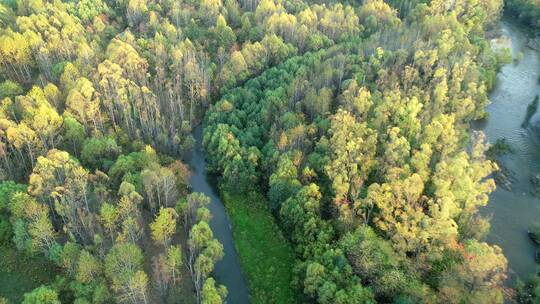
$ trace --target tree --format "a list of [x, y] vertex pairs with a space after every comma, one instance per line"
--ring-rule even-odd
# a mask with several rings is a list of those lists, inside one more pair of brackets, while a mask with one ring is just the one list
[[77, 264], [76, 279], [80, 282], [84, 283], [88, 283], [92, 282], [100, 277], [102, 270], [102, 266], [100, 261], [89, 252], [85, 250], [82, 250], [79, 255], [79, 258]]
[[117, 209], [114, 205], [107, 203], [103, 203], [100, 210], [100, 218], [103, 226], [107, 231], [109, 234], [111, 238], [111, 240], [114, 240], [118, 222], [119, 218], [119, 214]]
[[200, 2], [201, 15], [204, 19], [209, 20], [214, 20], [215, 17], [223, 7], [223, 1], [221, 0], [204, 0]]
[[148, 169], [144, 169], [141, 173], [141, 176], [146, 195], [148, 199], [151, 210], [155, 213], [158, 208], [164, 208], [172, 207], [175, 202], [177, 201], [178, 191], [175, 174], [168, 168], [159, 166], [158, 164], [151, 164]]
[[0, 84], [0, 100], [2, 100], [7, 97], [12, 98], [23, 93], [23, 90], [21, 86], [16, 82], [14, 82], [10, 80], [6, 80]]
[[133, 276], [129, 281], [128, 287], [130, 292], [128, 295], [131, 299], [132, 298], [134, 303], [144, 303], [144, 304], [148, 303], [147, 295], [148, 283], [148, 277], [144, 271], [138, 270], [140, 271], [135, 272]]
[[48, 152], [46, 157], [39, 157], [29, 181], [29, 193], [38, 198], [42, 201], [54, 207], [55, 212], [63, 218], [65, 227], [76, 237], [85, 242], [89, 242], [94, 234], [93, 231], [94, 227], [91, 218], [90, 202], [88, 198], [88, 171], [82, 167], [66, 152], [52, 149]]
[[[55, 240], [56, 236], [56, 232], [54, 231], [52, 223], [48, 215], [48, 208], [39, 208], [39, 210], [27, 212], [27, 217], [32, 218], [28, 225], [28, 232], [32, 240], [32, 244], [33, 248], [38, 248], [44, 250], [47, 254], [51, 248], [56, 244]], [[36, 214], [32, 213], [36, 212]]]
[[144, 257], [141, 250], [134, 243], [124, 243], [122, 244], [115, 244], [111, 249], [105, 258], [105, 273], [112, 282], [112, 288], [116, 291], [119, 301], [128, 300], [134, 303], [147, 303], [147, 290], [148, 279], [142, 268], [143, 261]]
[[345, 235], [342, 240], [343, 249], [355, 272], [361, 277], [364, 282], [368, 282], [376, 296], [386, 299], [398, 298], [397, 295], [410, 294], [412, 287], [420, 284], [415, 278], [404, 271], [406, 269], [405, 262], [400, 255], [396, 253], [389, 242], [378, 236], [372, 228], [368, 226], [361, 226], [356, 230]]
[[[29, 128], [27, 124], [23, 122], [18, 125], [14, 126], [10, 126], [6, 131], [6, 136], [9, 143], [22, 155], [22, 151], [26, 150], [31, 166], [33, 167], [36, 161], [37, 155], [41, 154], [44, 149], [43, 143], [40, 142], [38, 136], [35, 131]], [[24, 163], [29, 160], [22, 157], [21, 160]]]
[[449, 303], [459, 303], [466, 300], [475, 303], [503, 303], [504, 299], [502, 287], [503, 283], [506, 278], [507, 262], [500, 248], [497, 245], [491, 246], [485, 243], [473, 240], [465, 241], [463, 255], [463, 262], [457, 265], [445, 276], [441, 285], [441, 295], [443, 300]]
[[[424, 189], [424, 184], [419, 175], [414, 174], [409, 177], [380, 185], [374, 184], [369, 186], [367, 198], [360, 203], [364, 206], [376, 206], [378, 211], [374, 221], [375, 225], [385, 233], [392, 240], [395, 247], [398, 251], [410, 252], [416, 254], [432, 245], [437, 246], [442, 244], [451, 243], [455, 238], [457, 234], [456, 223], [450, 217], [433, 219], [428, 214], [424, 213], [428, 204], [422, 196]], [[433, 218], [437, 217], [438, 213], [434, 209]]]
[[159, 213], [155, 219], [150, 225], [153, 240], [157, 243], [162, 245], [166, 248], [168, 248], [172, 237], [176, 230], [176, 219], [177, 215], [174, 209], [170, 208], [165, 208], [161, 207]]
[[[14, 194], [13, 193], [10, 204], [10, 210], [13, 217], [16, 220], [22, 221], [17, 228], [26, 230], [27, 235], [30, 241], [31, 249], [34, 250], [40, 250], [46, 254], [48, 253], [55, 243], [56, 233], [53, 228], [52, 222], [49, 218], [49, 210], [48, 206], [37, 202], [35, 199], [26, 193], [18, 192]], [[24, 231], [19, 230], [15, 230], [16, 235]]]
[[148, 10], [147, 6], [146, 5], [146, 0], [130, 0], [128, 1], [127, 10], [127, 16], [131, 27], [135, 27], [139, 25], [139, 24], [142, 20], [144, 15]]
[[29, 43], [22, 34], [13, 32], [10, 28], [4, 34], [0, 36], [0, 57], [2, 64], [2, 73], [9, 75], [11, 79], [15, 79], [21, 83], [29, 83], [31, 79], [31, 75], [30, 70], [35, 64], [32, 58], [32, 51]]
[[62, 303], [59, 300], [58, 295], [56, 291], [48, 287], [40, 286], [32, 291], [24, 294], [24, 299], [22, 303], [25, 304], [58, 304]]
[[210, 203], [210, 198], [202, 193], [195, 192], [189, 194], [185, 200], [180, 200], [177, 206], [177, 211], [180, 216], [182, 221], [184, 225], [185, 232], [188, 233], [191, 228], [200, 220], [207, 221], [207, 222], [211, 219], [207, 218], [200, 218], [199, 215], [201, 209], [207, 209], [207, 207]]
[[64, 244], [58, 263], [66, 272], [69, 276], [74, 277], [76, 276], [80, 252], [81, 252], [80, 246], [76, 243], [75, 243], [69, 241]]
[[82, 162], [92, 167], [101, 169], [105, 170], [109, 168], [113, 163], [117, 156], [121, 151], [121, 147], [118, 146], [116, 140], [112, 137], [92, 137], [85, 140], [82, 146], [81, 154], [81, 158]]
[[9, 205], [13, 195], [18, 192], [26, 192], [26, 186], [22, 184], [19, 184], [13, 181], [9, 180], [8, 181], [4, 181], [0, 183], [0, 213], [4, 213], [4, 214], [8, 211]]
[[94, 18], [102, 13], [107, 10], [107, 5], [100, 0], [94, 1], [85, 0], [77, 2], [76, 7], [77, 11], [76, 12], [83, 22], [90, 23]]
[[182, 253], [181, 247], [179, 246], [170, 246], [167, 250], [167, 254], [165, 262], [167, 271], [171, 274], [173, 285], [175, 285], [179, 279], [180, 274], [181, 270], [181, 266], [183, 266]]
[[168, 271], [164, 255], [162, 254], [152, 257], [152, 278], [156, 288], [162, 297], [166, 297], [168, 291], [172, 280], [172, 274]]
[[197, 295], [198, 302], [201, 302], [203, 284], [213, 269], [216, 262], [220, 260], [223, 256], [223, 247], [217, 240], [213, 238], [213, 234], [208, 224], [208, 223], [201, 221], [193, 226], [189, 234], [188, 247], [189, 251], [188, 266]]
[[46, 98], [44, 91], [35, 85], [26, 96], [19, 96], [15, 99], [15, 103], [23, 109], [23, 120], [36, 134], [45, 148], [50, 149], [55, 148], [58, 141], [58, 137], [60, 133], [62, 124], [62, 118], [52, 106]]
[[301, 186], [300, 182], [297, 179], [297, 168], [289, 158], [285, 155], [279, 159], [276, 171], [271, 175], [269, 183], [270, 187], [268, 194], [273, 209], [279, 209], [281, 205], [285, 200], [293, 195]]
[[358, 199], [359, 190], [363, 185], [376, 162], [375, 156], [377, 140], [376, 132], [367, 127], [366, 123], [360, 123], [348, 112], [340, 110], [332, 118], [332, 125], [329, 131], [330, 134], [331, 160], [329, 164], [325, 169], [332, 182], [336, 203], [341, 204], [349, 202], [353, 202]]
[[86, 133], [83, 125], [76, 120], [76, 119], [69, 115], [65, 114], [63, 119], [64, 121], [64, 131], [63, 135], [65, 142], [64, 142], [66, 150], [70, 152], [76, 156], [80, 152], [80, 148], [84, 140]]
[[103, 126], [102, 115], [100, 109], [100, 100], [97, 93], [92, 84], [88, 79], [81, 77], [76, 82], [74, 87], [70, 90], [66, 100], [66, 109], [80, 122], [84, 124], [87, 128], [91, 126], [94, 130], [102, 130]]
[[382, 28], [390, 28], [399, 24], [400, 20], [397, 16], [397, 11], [383, 1], [377, 0], [373, 0], [371, 1], [367, 1], [362, 7], [359, 13], [359, 17], [361, 21], [365, 28], [366, 34], [371, 34]]
[[236, 42], [236, 36], [233, 30], [228, 26], [226, 21], [222, 14], [217, 17], [217, 18], [215, 27], [212, 30], [215, 38], [214, 38], [217, 44], [217, 47], [223, 47], [226, 51], [230, 49], [232, 45]]
[[205, 282], [203, 288], [202, 293], [202, 297], [201, 304], [219, 304], [224, 303], [227, 295], [227, 290], [224, 285], [216, 286], [214, 278], [208, 278]]
[[121, 232], [118, 236], [117, 241], [129, 241], [136, 244], [142, 236], [142, 225], [143, 221], [140, 210], [140, 204], [143, 199], [135, 190], [135, 186], [127, 182], [122, 182], [118, 192], [120, 199], [117, 206], [118, 218], [121, 225]]

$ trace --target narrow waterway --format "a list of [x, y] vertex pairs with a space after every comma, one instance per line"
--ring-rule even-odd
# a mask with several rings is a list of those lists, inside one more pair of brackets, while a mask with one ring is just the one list
[[508, 191], [499, 186], [495, 192], [491, 194], [488, 206], [483, 209], [482, 213], [492, 216], [491, 223], [491, 231], [486, 240], [502, 247], [509, 263], [509, 284], [518, 276], [524, 278], [537, 271], [537, 265], [534, 259], [535, 246], [528, 237], [526, 231], [533, 223], [540, 223], [540, 199], [531, 194], [532, 187], [530, 181], [531, 174], [540, 173], [540, 131], [533, 126], [540, 124], [540, 117], [538, 113], [533, 116], [527, 129], [521, 127], [529, 104], [540, 91], [539, 79], [540, 69], [540, 53], [527, 47], [528, 38], [523, 28], [508, 18], [503, 18], [499, 25], [503, 34], [509, 37], [512, 42], [512, 53], [514, 58], [519, 57], [523, 53], [523, 59], [516, 63], [511, 63], [503, 67], [498, 76], [498, 82], [495, 89], [490, 95], [491, 103], [487, 108], [489, 115], [487, 119], [474, 123], [473, 127], [484, 131], [490, 143], [495, 143], [496, 139], [506, 138], [515, 153], [501, 157], [501, 164], [512, 172], [512, 190]]
[[224, 206], [210, 181], [208, 179], [206, 173], [207, 165], [202, 148], [202, 127], [198, 126], [194, 131], [194, 135], [196, 143], [192, 156], [189, 162], [191, 168], [192, 174], [190, 181], [193, 192], [201, 192], [208, 196], [211, 200], [209, 208], [213, 217], [210, 222], [210, 226], [216, 238], [220, 241], [224, 248], [224, 258], [216, 264], [213, 275], [217, 282], [226, 286], [228, 291], [227, 303], [236, 304], [244, 304], [249, 303], [248, 290], [246, 281], [241, 271], [233, 239], [230, 221], [227, 214]]

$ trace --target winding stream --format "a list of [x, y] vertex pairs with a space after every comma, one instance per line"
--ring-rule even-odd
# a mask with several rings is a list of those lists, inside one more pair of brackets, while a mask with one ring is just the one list
[[[514, 59], [521, 52], [524, 58], [517, 63], [511, 63], [503, 67], [498, 76], [498, 82], [490, 97], [492, 103], [487, 107], [488, 119], [473, 123], [473, 128], [484, 131], [489, 142], [494, 144], [497, 139], [506, 138], [515, 153], [501, 157], [502, 165], [512, 172], [512, 190], [508, 191], [497, 185], [496, 191], [491, 194], [488, 206], [482, 209], [482, 214], [491, 215], [491, 231], [487, 238], [487, 242], [499, 245], [503, 249], [509, 264], [509, 282], [515, 280], [517, 276], [525, 278], [536, 271], [537, 265], [534, 259], [535, 246], [528, 237], [526, 231], [534, 222], [540, 222], [540, 199], [531, 194], [532, 187], [530, 181], [531, 174], [540, 173], [540, 131], [532, 128], [524, 129], [521, 126], [525, 116], [527, 107], [540, 92], [539, 78], [540, 70], [540, 53], [527, 47], [527, 36], [521, 27], [508, 18], [504, 18], [500, 23], [501, 32], [512, 40], [512, 52]], [[539, 125], [540, 116], [537, 112], [530, 121], [530, 126]]]
[[194, 131], [194, 135], [196, 143], [193, 154], [189, 162], [191, 169], [192, 175], [190, 180], [193, 192], [200, 192], [210, 197], [211, 201], [209, 207], [212, 215], [212, 219], [209, 224], [215, 236], [224, 247], [224, 258], [216, 264], [213, 275], [217, 282], [226, 286], [228, 291], [227, 303], [238, 304], [245, 304], [249, 303], [249, 294], [246, 280], [241, 271], [233, 239], [230, 221], [227, 214], [224, 206], [215, 190], [207, 178], [206, 171], [207, 165], [202, 147], [202, 127], [198, 126]]

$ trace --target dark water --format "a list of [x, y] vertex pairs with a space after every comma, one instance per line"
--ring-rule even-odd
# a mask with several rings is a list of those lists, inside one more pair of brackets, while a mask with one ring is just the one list
[[[484, 131], [489, 142], [493, 143], [500, 138], [505, 138], [511, 146], [515, 152], [502, 158], [502, 164], [513, 172], [514, 181], [511, 192], [498, 187], [495, 192], [491, 194], [488, 206], [483, 209], [482, 213], [492, 215], [491, 225], [491, 232], [488, 236], [487, 241], [498, 245], [503, 249], [509, 264], [510, 282], [518, 276], [525, 278], [537, 270], [537, 265], [534, 259], [535, 246], [528, 237], [526, 231], [535, 222], [540, 222], [540, 199], [535, 197], [531, 193], [530, 176], [535, 173], [540, 173], [540, 129], [535, 131], [533, 126], [526, 129], [521, 128], [528, 105], [540, 91], [538, 80], [540, 72], [540, 53], [527, 47], [528, 39], [524, 29], [509, 19], [504, 19], [500, 22], [501, 32], [512, 39], [512, 53], [515, 58], [521, 52], [524, 58], [517, 63], [511, 63], [502, 68], [498, 76], [498, 82], [496, 87], [490, 95], [491, 103], [487, 108], [490, 117], [484, 121], [475, 123], [473, 127]], [[530, 125], [539, 125], [540, 119], [538, 113], [532, 117]]]
[[210, 197], [211, 201], [209, 207], [213, 217], [210, 222], [210, 226], [215, 236], [223, 245], [225, 254], [223, 259], [216, 264], [213, 275], [217, 282], [226, 286], [228, 291], [227, 303], [234, 304], [240, 304], [249, 303], [248, 292], [246, 281], [241, 271], [233, 238], [229, 219], [223, 204], [215, 191], [211, 182], [207, 179], [206, 170], [207, 165], [202, 148], [202, 127], [200, 126], [194, 130], [194, 135], [196, 142], [196, 146], [189, 162], [192, 172], [190, 183], [194, 192], [200, 192]]

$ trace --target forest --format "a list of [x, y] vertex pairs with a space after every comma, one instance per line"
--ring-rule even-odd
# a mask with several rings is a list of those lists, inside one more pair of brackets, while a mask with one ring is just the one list
[[[484, 240], [490, 228], [489, 217], [480, 213], [496, 186], [492, 176], [500, 167], [484, 153], [491, 147], [481, 132], [470, 130], [471, 121], [483, 118], [499, 70], [507, 61], [507, 53], [492, 48], [487, 37], [505, 10], [527, 25], [540, 27], [540, 4], [532, 0], [401, 0], [333, 1], [329, 0], [1, 0], [0, 13], [0, 303], [47, 304], [70, 303], [156, 303], [239, 304], [227, 300], [233, 291], [216, 276], [216, 267], [227, 253], [213, 228], [212, 198], [206, 193], [193, 191], [191, 160], [198, 144], [203, 144], [208, 172], [230, 218], [238, 259], [249, 290], [249, 303], [309, 303], [332, 304], [390, 303], [537, 303], [540, 293], [535, 282], [527, 281], [514, 289], [505, 284], [509, 265], [501, 248]], [[202, 139], [194, 135], [197, 128], [203, 127]]]

